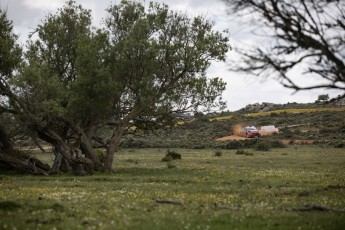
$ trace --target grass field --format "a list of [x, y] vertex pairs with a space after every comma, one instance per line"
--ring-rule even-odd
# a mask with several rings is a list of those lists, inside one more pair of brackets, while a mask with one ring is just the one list
[[[222, 156], [218, 157], [214, 156], [215, 150], [200, 150], [174, 149], [182, 155], [182, 159], [168, 163], [161, 161], [167, 149], [138, 149], [134, 150], [124, 149], [117, 153], [114, 166], [115, 171], [112, 175], [102, 174], [80, 177], [70, 175], [48, 176], [34, 176], [0, 175], [0, 229], [328, 229], [344, 229], [345, 223], [345, 156], [344, 149], [326, 148], [315, 146], [289, 146], [288, 148], [276, 149], [266, 152], [260, 152], [248, 149], [251, 154], [242, 155], [236, 154], [236, 150], [222, 150]], [[37, 154], [38, 157], [50, 163], [52, 158], [47, 154]]]

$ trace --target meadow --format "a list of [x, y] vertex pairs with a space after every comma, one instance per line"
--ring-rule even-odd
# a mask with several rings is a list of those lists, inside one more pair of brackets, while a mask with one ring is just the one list
[[[161, 162], [168, 149], [122, 149], [116, 155], [113, 174], [96, 174], [89, 176], [77, 177], [72, 175], [32, 176], [12, 174], [0, 174], [0, 229], [328, 229], [345, 229], [345, 149], [308, 145], [291, 145], [286, 148], [274, 149], [264, 152], [247, 149], [241, 151], [235, 150], [220, 150], [217, 157], [214, 149], [172, 149], [182, 155], [182, 159], [168, 162]], [[36, 153], [37, 157], [49, 163], [54, 159], [50, 154]]]

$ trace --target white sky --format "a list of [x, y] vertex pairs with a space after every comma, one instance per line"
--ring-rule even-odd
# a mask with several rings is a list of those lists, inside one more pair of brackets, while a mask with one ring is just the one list
[[[227, 101], [228, 109], [232, 111], [242, 108], [249, 104], [265, 102], [278, 103], [296, 102], [305, 103], [315, 101], [320, 94], [329, 94], [332, 98], [342, 93], [342, 92], [334, 90], [326, 90], [301, 91], [294, 94], [293, 90], [285, 88], [278, 83], [275, 79], [264, 79], [244, 74], [240, 74], [228, 71], [228, 65], [225, 63], [213, 63], [208, 71], [209, 77], [222, 77], [227, 83], [227, 88], [223, 95], [224, 99]], [[248, 44], [253, 44], [263, 42], [258, 38], [250, 33], [250, 28], [246, 27], [243, 23], [235, 22], [229, 19], [226, 6], [219, 0], [156, 0], [156, 2], [163, 2], [169, 5], [171, 9], [186, 12], [193, 16], [202, 14], [210, 19], [215, 21], [215, 29], [221, 31], [227, 28], [230, 32], [230, 43], [232, 47]], [[19, 42], [24, 43], [28, 35], [44, 18], [48, 12], [54, 12], [66, 2], [63, 0], [0, 0], [0, 7], [7, 10], [9, 19], [13, 21], [14, 29], [15, 33], [19, 35]], [[92, 10], [93, 21], [94, 25], [98, 26], [106, 15], [105, 9], [111, 4], [120, 2], [120, 0], [76, 0], [86, 8]], [[302, 79], [297, 83], [308, 84], [314, 81], [296, 73], [296, 77]], [[229, 51], [227, 62], [230, 62], [237, 57], [234, 51]]]

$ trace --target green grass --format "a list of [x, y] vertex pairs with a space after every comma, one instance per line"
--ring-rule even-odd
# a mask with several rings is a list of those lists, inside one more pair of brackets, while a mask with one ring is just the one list
[[[342, 229], [345, 225], [345, 202], [345, 149], [325, 148], [314, 146], [289, 146], [288, 148], [274, 149], [268, 152], [248, 151], [254, 153], [251, 157], [236, 154], [236, 150], [222, 150], [222, 156], [216, 158], [212, 149], [200, 150], [174, 149], [182, 155], [182, 160], [172, 161], [176, 167], [170, 168], [161, 159], [166, 153], [166, 149], [140, 149], [132, 150], [124, 149], [117, 153], [114, 165], [115, 171], [112, 175], [102, 174], [80, 177], [70, 175], [50, 176], [34, 176], [0, 175], [0, 229], [178, 229]], [[316, 205], [330, 208], [325, 211], [303, 209], [307, 205]], [[184, 205], [157, 203], [154, 199], [177, 201]], [[51, 157], [47, 154], [37, 154], [37, 156], [47, 162], [51, 163]]]

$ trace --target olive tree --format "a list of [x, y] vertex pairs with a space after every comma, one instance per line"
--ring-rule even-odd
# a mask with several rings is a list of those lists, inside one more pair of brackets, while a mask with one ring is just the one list
[[[12, 83], [11, 93], [16, 96], [21, 104], [12, 106], [23, 119], [23, 123], [43, 140], [53, 145], [56, 157], [53, 167], [54, 171], [73, 170], [77, 175], [95, 171], [104, 171], [111, 172], [114, 155], [123, 136], [131, 131], [142, 130], [149, 131], [154, 129], [173, 127], [176, 123], [176, 114], [187, 111], [225, 106], [220, 96], [226, 85], [220, 78], [208, 78], [205, 73], [212, 60], [223, 61], [229, 48], [228, 39], [223, 33], [214, 31], [212, 23], [202, 17], [191, 18], [184, 13], [170, 11], [166, 5], [151, 3], [147, 8], [139, 2], [124, 1], [107, 9], [108, 14], [103, 28], [92, 29], [90, 11], [70, 0], [57, 13], [48, 15], [35, 31], [37, 38], [29, 40], [23, 63]], [[95, 140], [106, 149], [104, 156], [98, 155], [93, 146]], [[111, 130], [111, 132], [100, 132], [103, 130]]]
[[[14, 72], [17, 71], [21, 61], [21, 56], [22, 52], [20, 47], [16, 43], [17, 36], [12, 32], [13, 28], [11, 21], [7, 19], [6, 11], [0, 10], [0, 170], [14, 170], [26, 173], [31, 173], [46, 174], [49, 170], [49, 166], [44, 164], [35, 158], [25, 153], [14, 148], [9, 131], [12, 127], [8, 125], [15, 125], [18, 123], [14, 121], [14, 116], [19, 115], [23, 103], [13, 91], [11, 83], [14, 77]], [[23, 119], [23, 117], [19, 117], [19, 119]]]

